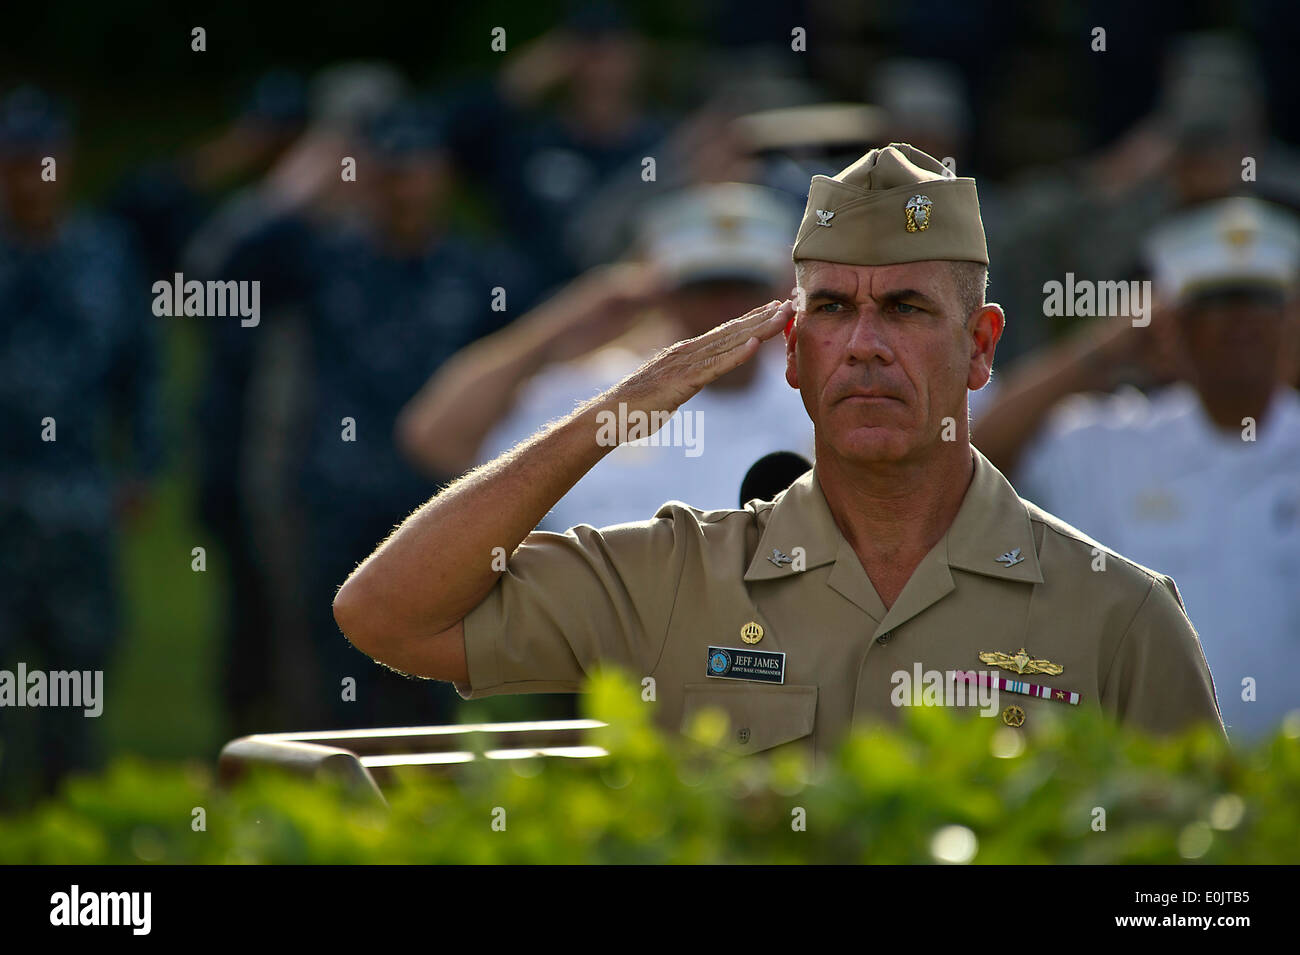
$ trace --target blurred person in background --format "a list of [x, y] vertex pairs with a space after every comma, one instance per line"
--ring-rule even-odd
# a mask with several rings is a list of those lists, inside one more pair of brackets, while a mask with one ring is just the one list
[[164, 278], [181, 265], [182, 250], [218, 207], [219, 196], [229, 188], [254, 181], [263, 176], [297, 139], [306, 121], [305, 91], [301, 78], [287, 70], [273, 70], [258, 78], [235, 117], [214, 135], [176, 158], [147, 161], [136, 168], [116, 186], [107, 203], [110, 210], [133, 227], [151, 277]]
[[[193, 272], [208, 274], [226, 259], [232, 246], [272, 220], [293, 214], [315, 218], [362, 219], [366, 216], [364, 197], [340, 176], [341, 157], [358, 155], [364, 141], [364, 131], [376, 118], [393, 108], [406, 94], [407, 83], [399, 71], [384, 61], [348, 61], [326, 67], [312, 78], [309, 88], [301, 92], [308, 117], [294, 125], [297, 132], [274, 156], [274, 161], [259, 179], [229, 198], [199, 229], [185, 250], [185, 267]], [[267, 96], [286, 81], [279, 78]], [[276, 104], [264, 104], [262, 110], [267, 111]], [[258, 86], [271, 82], [273, 74]], [[275, 107], [283, 113], [286, 104]]]
[[712, 94], [648, 150], [657, 161], [654, 181], [641, 179], [641, 157], [629, 161], [584, 202], [564, 227], [564, 243], [585, 269], [623, 256], [634, 245], [647, 209], [675, 192], [695, 186], [728, 182], [743, 182], [763, 186], [788, 203], [795, 217], [801, 213], [810, 176], [835, 172], [861, 153], [867, 143], [881, 139], [885, 128], [883, 111], [869, 104], [826, 102], [816, 86], [778, 72], [767, 62], [748, 72], [728, 71], [711, 61], [711, 68], [697, 83]]
[[641, 86], [648, 43], [612, 4], [589, 3], [579, 6], [563, 24], [510, 54], [495, 81], [462, 89], [450, 118], [450, 140], [460, 163], [494, 201], [507, 232], [523, 245], [546, 288], [574, 277], [580, 266], [563, 240], [563, 227], [605, 180], [635, 163], [640, 183], [640, 164], [663, 134], [665, 125], [643, 108]]
[[[1236, 740], [1273, 731], [1285, 713], [1300, 706], [1294, 683], [1300, 671], [1300, 439], [1300, 395], [1290, 386], [1297, 333], [1295, 298], [1300, 256], [1300, 227], [1286, 210], [1258, 200], [1237, 197], [1206, 205], [1160, 225], [1147, 243], [1157, 293], [1165, 306], [1148, 327], [1133, 327], [1126, 317], [1030, 358], [1008, 374], [995, 398], [974, 423], [976, 443], [1002, 470], [1013, 474], [1022, 495], [1136, 560], [1175, 578], [1205, 649], [1228, 732]], [[1155, 360], [1180, 369], [1184, 379], [1144, 395], [1131, 387], [1110, 395], [1084, 394], [1111, 391], [1125, 366]]]
[[[63, 106], [41, 90], [23, 86], [0, 100], [0, 416], [5, 421], [0, 488], [0, 669], [106, 671], [116, 648], [120, 629], [118, 536], [123, 520], [138, 515], [161, 458], [156, 331], [148, 291], [127, 227], [109, 218], [67, 209], [65, 199], [73, 166], [71, 122]], [[97, 722], [78, 707], [5, 708], [0, 708], [0, 800], [22, 800], [33, 788], [48, 791], [66, 772], [93, 768], [98, 762]]]
[[957, 67], [942, 61], [898, 57], [882, 61], [874, 70], [871, 100], [884, 111], [887, 134], [892, 140], [912, 143], [940, 160], [951, 157], [960, 167], [955, 174], [966, 175], [974, 171], [968, 150], [972, 119], [962, 76]]
[[[209, 323], [204, 326], [206, 366], [195, 412], [199, 478], [198, 507], [202, 522], [224, 550], [227, 565], [221, 689], [228, 734], [239, 735], [276, 728], [297, 728], [312, 709], [313, 681], [302, 679], [301, 661], [313, 659], [302, 554], [307, 544], [294, 455], [307, 413], [309, 332], [297, 298], [271, 299], [258, 329], [243, 328], [237, 323]], [[300, 227], [325, 228], [326, 221], [351, 221], [364, 211], [364, 188], [341, 178], [341, 156], [360, 156], [365, 126], [397, 103], [405, 83], [397, 71], [382, 62], [349, 62], [327, 67], [312, 79], [310, 93], [291, 77], [275, 72], [260, 80], [243, 117], [217, 143], [247, 138], [276, 144], [256, 167], [261, 176], [230, 195], [189, 235], [178, 265], [191, 279], [241, 278], [221, 273], [240, 244], [267, 241], [271, 247]], [[310, 101], [310, 123], [299, 117]]]
[[1013, 324], [1014, 331], [1003, 347], [1008, 361], [1052, 340], [1061, 325], [1040, 318], [1044, 282], [1063, 280], [1067, 269], [1080, 279], [1136, 279], [1142, 263], [1142, 242], [1149, 224], [1198, 204], [1237, 195], [1250, 195], [1300, 209], [1300, 167], [1294, 154], [1275, 141], [1268, 127], [1263, 86], [1250, 48], [1232, 35], [1207, 33], [1180, 36], [1167, 55], [1156, 109], [1100, 153], [1054, 169], [1033, 171], [1007, 187], [1004, 204], [1006, 227], [990, 237], [998, 247], [998, 289], [1009, 314], [1035, 318]]
[[[299, 558], [304, 566], [306, 610], [315, 659], [299, 661], [288, 677], [310, 687], [310, 709], [291, 718], [329, 724], [326, 728], [439, 722], [451, 717], [449, 694], [429, 684], [410, 681], [372, 665], [345, 642], [330, 616], [330, 601], [361, 551], [373, 546], [435, 489], [436, 480], [419, 474], [398, 454], [393, 441], [394, 419], [409, 397], [446, 358], [507, 320], [510, 310], [526, 307], [534, 287], [525, 263], [504, 246], [469, 241], [449, 231], [442, 211], [454, 178], [437, 112], [424, 102], [400, 102], [369, 125], [365, 152], [358, 155], [356, 184], [367, 216], [358, 221], [289, 216], [243, 241], [219, 272], [223, 278], [262, 280], [262, 306], [266, 311], [300, 310], [309, 339], [307, 361], [310, 390], [295, 476], [296, 491], [305, 516], [307, 538]], [[231, 329], [250, 343], [266, 329], [261, 326]], [[494, 311], [494, 289], [504, 289], [508, 310]], [[345, 697], [345, 679], [355, 680], [355, 701]], [[257, 408], [229, 407], [226, 414], [257, 414]]]
[[[780, 197], [758, 186], [735, 183], [696, 187], [660, 201], [645, 220], [640, 246], [643, 259], [591, 270], [506, 329], [471, 346], [446, 364], [404, 411], [398, 430], [408, 454], [431, 474], [455, 474], [498, 455], [629, 374], [661, 348], [716, 327], [720, 315], [740, 313], [792, 287], [789, 237], [799, 218]], [[561, 531], [580, 522], [600, 526], [650, 518], [667, 499], [679, 499], [705, 509], [732, 507], [747, 470], [761, 455], [790, 450], [812, 460], [812, 429], [796, 393], [786, 385], [782, 374], [783, 352], [772, 342], [751, 362], [725, 375], [687, 402], [661, 436], [678, 426], [679, 446], [622, 444], [577, 484], [544, 520], [543, 527]]]
[[[306, 90], [300, 77], [288, 70], [272, 70], [257, 79], [237, 114], [215, 134], [173, 158], [147, 161], [122, 179], [108, 199], [109, 209], [132, 225], [145, 257], [150, 280], [171, 279], [176, 272], [188, 273], [190, 278], [208, 277], [206, 269], [194, 265], [193, 246], [213, 246], [213, 232], [249, 231], [275, 213], [271, 203], [262, 200], [260, 180], [284, 156], [302, 132], [306, 119]], [[201, 413], [197, 427], [189, 432], [198, 438], [198, 511], [207, 531], [224, 552], [227, 575], [223, 580], [224, 644], [235, 649], [227, 663], [221, 689], [229, 733], [245, 733], [267, 728], [272, 691], [269, 672], [239, 649], [262, 644], [274, 597], [252, 543], [252, 523], [241, 504], [237, 476], [246, 460], [243, 441], [226, 433], [213, 441], [212, 425], [225, 417]], [[206, 322], [186, 327], [204, 342], [204, 352], [211, 360], [204, 376], [205, 385], [236, 391], [245, 386], [246, 363], [230, 362], [221, 341], [244, 330], [221, 323]]]

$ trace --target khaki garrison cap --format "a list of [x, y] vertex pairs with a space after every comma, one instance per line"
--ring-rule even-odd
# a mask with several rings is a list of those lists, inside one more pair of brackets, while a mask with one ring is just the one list
[[793, 260], [810, 259], [856, 265], [883, 265], [932, 260], [972, 261], [987, 265], [989, 261], [975, 183], [973, 178], [956, 178], [941, 162], [908, 144], [896, 143], [873, 149], [832, 178], [818, 175], [811, 180], [807, 206], [793, 248]]

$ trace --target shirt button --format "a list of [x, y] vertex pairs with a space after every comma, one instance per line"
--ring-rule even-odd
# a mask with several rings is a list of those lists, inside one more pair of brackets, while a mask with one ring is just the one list
[[883, 645], [887, 643], [891, 635], [890, 631], [885, 633], [881, 635], [877, 640], [878, 644]]

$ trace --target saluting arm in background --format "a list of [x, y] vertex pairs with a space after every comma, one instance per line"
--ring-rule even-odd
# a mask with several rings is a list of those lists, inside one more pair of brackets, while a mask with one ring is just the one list
[[460, 474], [475, 464], [484, 438], [513, 409], [520, 387], [548, 364], [569, 360], [601, 346], [621, 334], [655, 298], [657, 277], [646, 265], [626, 263], [592, 269], [505, 328], [465, 348], [446, 362], [400, 413], [396, 426], [396, 444], [417, 467], [434, 476]]
[[1115, 320], [1024, 357], [1009, 370], [986, 409], [972, 422], [972, 442], [1002, 473], [1013, 476], [1024, 452], [1058, 403], [1076, 392], [1111, 392], [1129, 371], [1136, 369], [1141, 376], [1159, 381], [1168, 378], [1175, 360], [1169, 353], [1168, 335], [1149, 334], [1151, 328], [1134, 328], [1126, 320]]
[[598, 444], [598, 414], [626, 405], [627, 411], [672, 413], [711, 382], [753, 357], [761, 342], [777, 335], [794, 315], [792, 303], [774, 301], [697, 337], [665, 349], [613, 388], [582, 405], [570, 415], [499, 458], [461, 478], [419, 508], [351, 574], [332, 603], [337, 623], [353, 645], [382, 663], [411, 675], [468, 683], [462, 621], [490, 592], [500, 573], [491, 569], [493, 548], [501, 547], [510, 555], [558, 501], [614, 447]]

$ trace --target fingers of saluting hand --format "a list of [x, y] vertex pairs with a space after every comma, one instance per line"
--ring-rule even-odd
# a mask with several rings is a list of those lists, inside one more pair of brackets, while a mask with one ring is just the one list
[[784, 328], [794, 310], [789, 302], [773, 301], [762, 307], [714, 329], [695, 340], [696, 350], [692, 362], [704, 371], [709, 380], [718, 377], [746, 362], [757, 353], [762, 341], [772, 338]]
[[790, 303], [775, 300], [738, 318], [723, 324], [695, 338], [677, 343], [656, 356], [622, 385], [622, 397], [630, 403], [660, 410], [674, 410], [705, 386], [756, 355], [762, 341], [774, 337], [783, 328], [793, 313]]
[[767, 304], [715, 328], [695, 340], [705, 354], [713, 355], [723, 353], [745, 345], [752, 338], [757, 338], [760, 342], [772, 338], [782, 329], [793, 314], [793, 305], [788, 301], [773, 300]]

